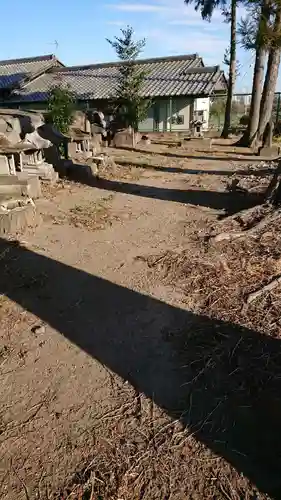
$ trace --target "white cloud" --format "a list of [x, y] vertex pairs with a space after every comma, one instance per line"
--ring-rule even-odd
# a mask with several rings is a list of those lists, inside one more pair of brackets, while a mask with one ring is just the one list
[[191, 27], [192, 29], [196, 29], [200, 30], [201, 35], [202, 33], [202, 29], [205, 33], [206, 31], [211, 32], [220, 30], [220, 35], [224, 35], [228, 31], [228, 27], [227, 25], [223, 26], [220, 22], [216, 21], [210, 23], [197, 18], [188, 18], [176, 19], [178, 18], [168, 21], [167, 24], [171, 27]]
[[[220, 9], [214, 10], [211, 22], [203, 21], [200, 12], [194, 10], [194, 4], [184, 5], [184, 0], [139, 0], [115, 0], [107, 0], [107, 5], [114, 14], [112, 25], [123, 27], [113, 21], [115, 17], [122, 16], [123, 25], [129, 24], [133, 26], [137, 36], [147, 38], [147, 43], [144, 55], [148, 57], [188, 54], [196, 52], [203, 58], [205, 65], [222, 65], [224, 51], [229, 44], [229, 34], [230, 26], [224, 22]], [[245, 16], [246, 12], [245, 7], [238, 7], [237, 17]], [[238, 46], [238, 58], [240, 62], [244, 60], [244, 52]]]
[[[193, 5], [184, 5], [184, 0], [159, 0], [155, 0], [151, 2], [143, 2], [141, 3], [130, 0], [129, 1], [123, 0], [121, 3], [107, 4], [107, 6], [116, 11], [131, 13], [151, 13], [158, 14], [164, 17], [175, 25], [188, 25], [188, 21], [193, 25], [193, 20], [197, 20], [198, 22], [202, 22], [202, 18], [200, 12], [195, 10]], [[220, 9], [215, 9], [212, 16], [211, 22], [210, 24], [217, 22], [222, 26], [224, 19], [221, 13]], [[238, 8], [238, 18], [245, 14], [245, 8], [243, 7]]]
[[110, 7], [120, 11], [127, 12], [161, 12], [169, 10], [169, 7], [168, 7], [164, 5], [160, 5], [141, 3], [120, 3], [122, 4], [110, 5]]
[[[139, 3], [135, 0], [120, 0], [120, 3], [110, 4], [113, 10], [122, 12], [128, 24], [133, 24], [138, 36], [144, 36], [147, 40], [147, 48], [146, 52], [150, 53], [154, 52], [166, 55], [171, 55], [192, 53], [196, 52], [203, 57], [206, 65], [213, 65], [222, 64], [224, 52], [229, 43], [229, 25], [225, 24], [219, 8], [215, 10], [212, 17], [211, 22], [203, 21], [200, 12], [194, 10], [194, 5], [184, 5], [184, 0], [150, 0], [143, 0]], [[144, 18], [141, 13], [148, 13]], [[237, 16], [240, 17], [240, 11]]]
[[126, 23], [122, 21], [116, 20], [110, 20], [112, 21], [107, 21], [106, 24], [110, 26], [123, 27], [127, 24]]
[[165, 42], [165, 51], [163, 55], [179, 55], [197, 52], [203, 58], [206, 65], [221, 65], [222, 63], [224, 51], [227, 46], [227, 41], [222, 37], [217, 36], [212, 33], [206, 32], [203, 37], [199, 38], [194, 43], [194, 37], [189, 35], [186, 33], [172, 33], [166, 30], [158, 29], [148, 30], [142, 34], [147, 40], [148, 44], [152, 44], [154, 46], [163, 47], [163, 42]]
[[200, 20], [182, 19], [175, 19], [168, 22], [168, 24], [172, 26], [184, 26], [195, 25], [195, 26], [199, 24], [201, 25], [201, 24]]

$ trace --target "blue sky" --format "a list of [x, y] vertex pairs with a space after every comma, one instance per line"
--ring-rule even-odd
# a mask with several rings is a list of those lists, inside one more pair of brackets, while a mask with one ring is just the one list
[[[133, 26], [137, 37], [145, 37], [147, 41], [143, 57], [163, 56], [198, 52], [204, 59], [205, 65], [222, 65], [224, 50], [228, 46], [229, 28], [218, 11], [214, 15], [210, 23], [201, 20], [200, 14], [195, 12], [194, 8], [185, 6], [183, 0], [101, 0], [82, 0], [78, 2], [73, 0], [49, 0], [35, 3], [31, 0], [15, 0], [1, 4], [0, 59], [26, 57], [50, 53], [54, 53], [67, 65], [83, 64], [115, 60], [115, 53], [105, 39], [118, 35], [120, 28], [128, 24]], [[240, 75], [237, 85], [237, 91], [250, 92], [253, 54], [239, 49], [238, 56], [241, 66]], [[55, 39], [58, 43], [58, 49], [55, 44]], [[7, 19], [6, 24], [2, 21]]]

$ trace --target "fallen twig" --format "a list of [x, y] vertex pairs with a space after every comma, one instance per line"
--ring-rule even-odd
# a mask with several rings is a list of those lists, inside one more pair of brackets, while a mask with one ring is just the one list
[[226, 241], [224, 240], [230, 241], [240, 238], [244, 236], [245, 236], [245, 231], [241, 232], [237, 232], [233, 233], [227, 232], [220, 233], [216, 236], [215, 236], [213, 241], [217, 242]]
[[219, 486], [219, 489], [224, 496], [227, 500], [232, 500], [232, 498], [227, 492], [221, 483]]
[[267, 292], [269, 292], [276, 288], [281, 282], [281, 276], [278, 276], [278, 277], [274, 279], [269, 283], [258, 290], [249, 294], [247, 298], [246, 303], [249, 304], [253, 302], [255, 300], [262, 295]]
[[12, 460], [11, 459], [10, 466], [10, 467], [12, 471], [20, 483], [24, 490], [26, 498], [26, 500], [30, 500], [30, 498], [27, 487], [25, 483], [18, 474], [16, 470], [14, 468], [12, 464]]

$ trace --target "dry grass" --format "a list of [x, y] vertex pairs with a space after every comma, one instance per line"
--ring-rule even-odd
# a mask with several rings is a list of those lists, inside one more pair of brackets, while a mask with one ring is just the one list
[[41, 182], [41, 186], [42, 194], [45, 199], [52, 200], [62, 192], [66, 190], [67, 190], [68, 194], [72, 194], [73, 191], [75, 187], [75, 182], [71, 181], [65, 180], [60, 179], [57, 183], [53, 184], [52, 184], [48, 182]]
[[[180, 500], [184, 498], [200, 499], [235, 500], [246, 497], [250, 482], [245, 478], [241, 479], [238, 473], [201, 443], [196, 440], [193, 432], [185, 428], [179, 420], [171, 420], [145, 396], [130, 389], [118, 396], [125, 401], [114, 410], [103, 415], [95, 429], [95, 446], [91, 459], [72, 478], [66, 488], [53, 494], [48, 500], [129, 500], [136, 499], [149, 500], [153, 499]], [[262, 500], [266, 497], [257, 493], [256, 499]]]
[[[257, 490], [247, 478], [242, 475], [223, 458], [223, 453], [216, 455], [205, 443], [222, 443], [222, 449], [227, 446], [232, 454], [251, 461], [254, 456], [268, 463], [278, 463], [279, 439], [276, 434], [281, 412], [279, 405], [279, 379], [280, 355], [257, 332], [280, 338], [280, 322], [281, 290], [277, 289], [261, 297], [245, 309], [245, 298], [253, 291], [269, 282], [281, 269], [281, 238], [280, 223], [262, 231], [254, 245], [251, 239], [225, 244], [207, 245], [202, 238], [194, 239], [192, 248], [181, 252], [167, 252], [145, 258], [149, 269], [166, 283], [175, 284], [183, 290], [190, 309], [201, 316], [192, 320], [187, 329], [164, 332], [166, 340], [172, 344], [178, 357], [177, 363], [181, 371], [185, 412], [177, 419], [171, 420], [145, 396], [134, 392], [126, 393], [124, 404], [113, 413], [101, 418], [102, 432], [95, 428], [96, 446], [90, 463], [75, 476], [66, 491], [53, 498], [81, 500], [94, 499], [107, 500], [156, 499], [179, 500], [183, 498], [229, 500], [264, 500], [273, 498]], [[252, 329], [231, 331], [230, 323]], [[267, 423], [267, 431], [262, 432]]]
[[149, 268], [167, 283], [176, 285], [184, 292], [188, 306], [198, 313], [202, 313], [214, 318], [230, 322], [254, 329], [277, 337], [281, 336], [281, 323], [279, 319], [279, 312], [281, 305], [281, 289], [277, 289], [259, 298], [246, 309], [245, 300], [250, 293], [259, 289], [268, 283], [281, 272], [281, 233], [280, 224], [277, 220], [273, 226], [263, 228], [261, 235], [254, 239], [250, 238], [213, 244], [207, 244], [201, 236], [192, 246], [179, 253], [168, 251], [161, 255], [143, 257], [147, 262]]
[[[149, 399], [112, 375], [112, 389], [118, 403], [115, 409], [104, 414], [95, 422], [91, 433], [94, 438], [92, 453], [60, 491], [52, 492], [52, 485], [39, 484], [37, 497], [43, 500], [180, 500], [186, 498], [193, 500], [211, 499], [222, 500], [265, 500], [271, 498], [260, 491], [238, 470], [243, 471], [243, 463], [256, 460], [273, 471], [280, 466], [279, 427], [281, 412], [275, 403], [279, 400], [280, 356], [264, 338], [280, 337], [279, 313], [281, 302], [281, 292], [278, 288], [264, 295], [245, 308], [245, 300], [249, 294], [266, 284], [281, 271], [281, 240], [280, 223], [264, 229], [257, 239], [245, 239], [232, 242], [212, 243], [201, 234], [194, 232], [187, 248], [179, 252], [166, 251], [162, 254], [139, 258], [146, 261], [150, 272], [166, 283], [181, 289], [183, 299], [191, 313], [186, 326], [173, 326], [163, 333], [163, 341], [170, 343], [176, 368], [179, 373], [179, 387], [174, 388], [183, 397], [179, 402], [179, 411], [169, 409], [170, 417]], [[62, 222], [85, 227], [91, 230], [102, 227], [107, 223], [107, 207], [102, 205], [78, 205], [65, 214]], [[215, 233], [229, 227], [226, 222], [211, 229]], [[241, 325], [252, 330], [237, 329], [235, 325]], [[239, 460], [242, 456], [242, 465], [239, 470]]]
[[108, 206], [114, 195], [101, 199], [97, 202], [93, 202], [81, 205], [76, 205], [67, 211], [62, 211], [62, 209], [58, 215], [53, 215], [49, 216], [55, 224], [68, 224], [80, 228], [84, 228], [90, 231], [104, 229], [115, 221], [120, 219], [117, 215], [113, 214]]
[[[128, 162], [124, 165], [118, 158], [115, 163], [112, 158], [110, 158], [111, 162], [110, 161], [108, 166], [106, 163], [105, 167], [99, 169], [99, 177], [110, 180], [112, 179], [121, 180], [129, 180], [136, 181], [140, 179], [144, 170], [143, 168], [139, 168]], [[117, 162], [120, 161], [120, 163]]]

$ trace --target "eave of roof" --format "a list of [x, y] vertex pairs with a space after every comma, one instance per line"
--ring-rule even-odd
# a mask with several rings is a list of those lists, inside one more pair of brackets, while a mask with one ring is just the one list
[[23, 64], [33, 62], [38, 62], [42, 61], [55, 60], [61, 64], [62, 66], [66, 66], [64, 64], [60, 62], [54, 54], [48, 54], [46, 55], [38, 56], [23, 58], [0, 60], [0, 66], [6, 65], [19, 64]]

